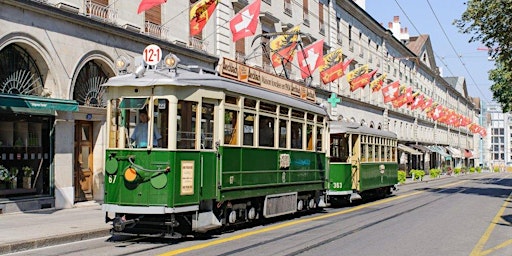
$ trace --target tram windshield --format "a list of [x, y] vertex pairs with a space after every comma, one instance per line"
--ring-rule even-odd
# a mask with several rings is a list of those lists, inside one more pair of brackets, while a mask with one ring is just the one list
[[167, 99], [154, 99], [154, 102], [151, 102], [149, 97], [144, 97], [140, 98], [124, 98], [120, 100], [111, 100], [111, 115], [109, 135], [109, 147], [116, 148], [146, 148], [150, 147], [157, 148], [167, 148], [168, 144], [168, 135], [169, 131], [168, 126], [169, 121], [168, 114], [169, 103]]

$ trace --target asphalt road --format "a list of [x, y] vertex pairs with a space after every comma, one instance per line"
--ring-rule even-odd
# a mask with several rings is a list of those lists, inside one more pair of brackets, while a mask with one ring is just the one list
[[323, 212], [281, 219], [262, 225], [234, 230], [201, 240], [189, 238], [178, 240], [167, 240], [142, 238], [106, 237], [22, 252], [16, 255], [192, 255], [380, 255], [408, 255], [512, 255], [512, 173], [488, 173], [461, 176], [403, 186], [393, 196], [383, 199], [340, 208], [326, 208]]

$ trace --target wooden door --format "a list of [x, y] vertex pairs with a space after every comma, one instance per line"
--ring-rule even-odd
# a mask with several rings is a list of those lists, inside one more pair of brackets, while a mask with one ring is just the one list
[[93, 122], [83, 121], [77, 121], [75, 125], [75, 165], [74, 178], [75, 198], [75, 202], [92, 200], [93, 196], [92, 182], [93, 180], [93, 154], [92, 150], [93, 146], [92, 132], [93, 126]]

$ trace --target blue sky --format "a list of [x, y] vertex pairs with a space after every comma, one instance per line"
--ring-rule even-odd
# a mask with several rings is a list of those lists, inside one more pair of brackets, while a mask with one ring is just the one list
[[469, 95], [473, 97], [479, 97], [487, 103], [492, 102], [492, 92], [489, 90], [492, 83], [488, 78], [488, 71], [493, 68], [494, 62], [488, 60], [487, 52], [477, 49], [484, 46], [479, 43], [468, 43], [470, 36], [465, 34], [459, 33], [457, 28], [452, 24], [454, 20], [459, 18], [466, 8], [465, 1], [459, 0], [366, 0], [366, 11], [378, 22], [383, 24], [387, 28], [389, 22], [393, 21], [393, 16], [400, 16], [401, 27], [407, 27], [410, 36], [415, 36], [421, 34], [429, 34], [434, 52], [436, 56], [436, 65], [441, 68], [444, 76], [462, 76], [466, 78], [466, 82]]

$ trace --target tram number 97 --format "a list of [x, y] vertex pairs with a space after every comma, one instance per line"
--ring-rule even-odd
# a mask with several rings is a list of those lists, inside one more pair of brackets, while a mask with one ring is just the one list
[[332, 182], [332, 188], [335, 189], [341, 189], [342, 187], [342, 182]]
[[109, 175], [108, 178], [108, 182], [112, 184], [113, 183], [115, 183], [117, 175]]

